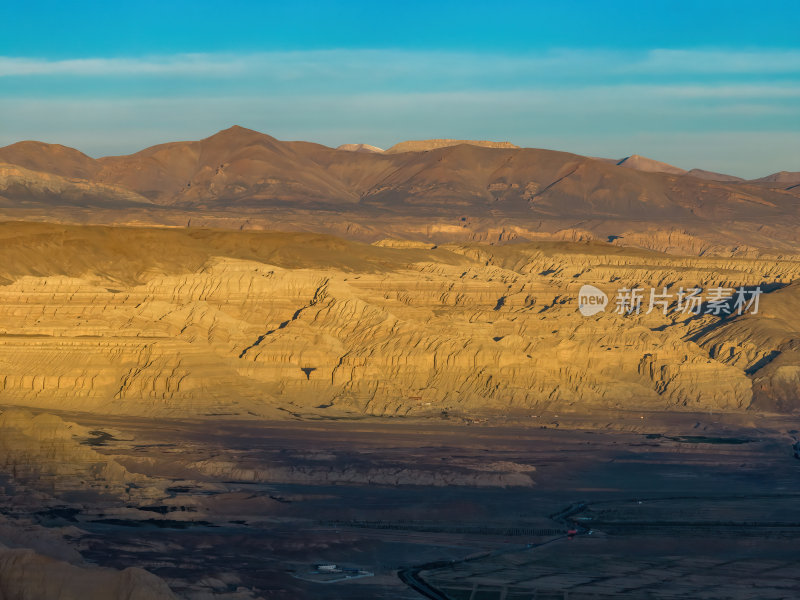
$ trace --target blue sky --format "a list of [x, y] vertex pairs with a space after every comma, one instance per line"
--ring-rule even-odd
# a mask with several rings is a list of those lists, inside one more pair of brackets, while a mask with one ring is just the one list
[[195, 2], [77, 3], [51, 2], [3, 3], [0, 18], [0, 146], [27, 138], [68, 144], [95, 156], [131, 152], [162, 141], [200, 138], [236, 123], [285, 139], [303, 139], [331, 145], [358, 141], [386, 147], [404, 139], [444, 137], [508, 140], [518, 144], [615, 158], [638, 153], [688, 168], [697, 167], [755, 177], [779, 170], [800, 170], [800, 2], [674, 1], [605, 2], [566, 0], [559, 2], [430, 3], [416, 2]]

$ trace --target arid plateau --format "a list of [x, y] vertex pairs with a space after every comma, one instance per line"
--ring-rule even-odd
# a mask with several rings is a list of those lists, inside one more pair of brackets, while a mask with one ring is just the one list
[[234, 127], [199, 141], [168, 143], [125, 156], [91, 158], [72, 148], [29, 141], [0, 148], [0, 599], [413, 598], [484, 600], [627, 598], [787, 599], [800, 597], [800, 485], [800, 172], [783, 172], [753, 180], [695, 169], [689, 171], [639, 156], [603, 159], [492, 142], [439, 139], [402, 142], [386, 150], [359, 142], [331, 148]]

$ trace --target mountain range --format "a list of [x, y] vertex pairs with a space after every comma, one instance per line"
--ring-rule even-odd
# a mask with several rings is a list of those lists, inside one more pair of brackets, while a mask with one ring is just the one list
[[636, 155], [620, 159], [599, 159], [550, 150], [517, 147], [507, 142], [436, 140], [402, 142], [385, 151], [365, 144], [349, 144], [336, 149], [309, 142], [284, 141], [237, 125], [201, 140], [160, 144], [129, 155], [94, 159], [70, 147], [27, 140], [0, 149], [0, 218], [74, 223], [201, 226], [241, 229], [274, 229], [328, 232], [368, 241], [389, 237], [436, 242], [458, 240], [501, 242], [547, 238], [576, 240], [593, 239], [672, 252], [734, 254], [761, 252], [795, 252], [800, 245], [800, 173], [779, 172], [753, 181], [697, 169], [689, 171]]

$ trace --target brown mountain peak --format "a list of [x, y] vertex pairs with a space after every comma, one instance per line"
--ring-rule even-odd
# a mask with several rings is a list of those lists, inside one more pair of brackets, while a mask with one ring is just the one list
[[659, 172], [680, 175], [686, 174], [686, 170], [674, 166], [669, 164], [642, 156], [637, 154], [633, 154], [617, 162], [617, 165], [620, 166], [646, 172]]
[[0, 162], [18, 165], [30, 170], [47, 172], [64, 177], [89, 178], [99, 170], [99, 166], [94, 159], [73, 148], [62, 145], [29, 140], [15, 143], [0, 149]]

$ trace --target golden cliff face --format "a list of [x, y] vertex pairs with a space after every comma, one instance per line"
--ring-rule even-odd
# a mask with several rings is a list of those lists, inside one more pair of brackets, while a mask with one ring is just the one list
[[711, 315], [662, 314], [618, 315], [610, 308], [590, 318], [577, 313], [579, 287], [590, 284], [610, 293], [622, 287], [728, 287], [787, 284], [798, 277], [800, 263], [797, 259], [711, 258], [681, 257], [596, 243], [547, 242], [501, 246], [385, 243], [371, 246], [318, 235], [79, 227], [9, 223], [0, 226], [3, 241], [0, 295], [0, 394], [4, 404], [122, 414], [263, 417], [389, 415], [417, 416], [509, 414], [523, 418], [547, 410], [578, 412], [596, 407], [648, 410], [743, 410], [753, 405], [762, 410], [795, 410], [797, 330], [775, 325], [774, 312], [791, 321], [796, 285], [762, 295], [762, 313], [723, 320]]

